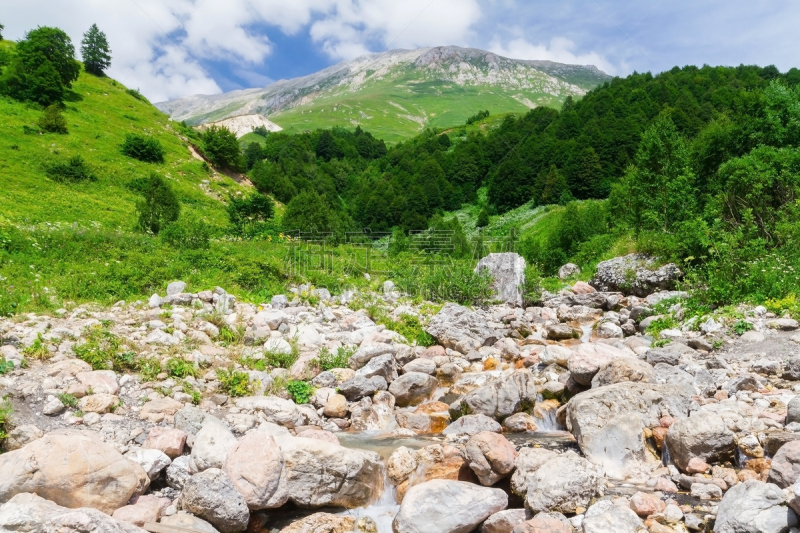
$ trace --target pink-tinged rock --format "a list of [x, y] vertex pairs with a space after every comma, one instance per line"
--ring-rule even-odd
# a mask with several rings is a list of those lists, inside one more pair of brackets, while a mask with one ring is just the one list
[[159, 450], [172, 459], [182, 455], [186, 441], [187, 435], [184, 431], [177, 429], [155, 426], [148, 433], [147, 438], [143, 445], [144, 448]]
[[518, 455], [513, 445], [502, 435], [494, 432], [485, 431], [479, 433], [471, 438], [466, 445], [466, 455], [470, 467], [475, 473], [483, 485], [490, 486], [511, 474], [514, 469], [515, 462]]
[[114, 511], [112, 515], [114, 519], [126, 522], [139, 527], [143, 527], [145, 523], [152, 522], [157, 522], [161, 517], [166, 509], [172, 502], [166, 498], [161, 498], [151, 495], [146, 495], [135, 499], [135, 503], [120, 508]]
[[710, 466], [706, 462], [699, 458], [693, 456], [689, 461], [686, 467], [686, 473], [690, 474], [703, 473], [709, 470]]
[[442, 346], [436, 345], [438, 346], [432, 346], [425, 350], [420, 356], [424, 358], [431, 358], [439, 356], [446, 356], [445, 348]]
[[661, 477], [657, 479], [654, 489], [657, 491], [672, 493], [678, 493], [678, 488], [674, 482], [667, 478]]
[[243, 496], [250, 510], [259, 510], [279, 507], [287, 502], [289, 495], [287, 491], [287, 477], [283, 455], [279, 447], [272, 436], [263, 431], [254, 431], [246, 435], [228, 452], [224, 467], [224, 472], [230, 479], [236, 491]]
[[637, 492], [631, 497], [630, 506], [633, 511], [640, 517], [646, 517], [654, 514], [663, 512], [666, 507], [666, 504], [654, 494], [650, 493]]
[[596, 289], [587, 283], [582, 281], [577, 281], [573, 286], [571, 290], [575, 294], [588, 294], [596, 292]]
[[144, 404], [139, 414], [141, 420], [148, 420], [152, 422], [157, 423], [163, 420], [168, 416], [174, 416], [174, 414], [184, 406], [182, 403], [170, 398], [162, 398], [160, 399], [152, 400]]
[[572, 533], [572, 528], [557, 518], [550, 516], [543, 515], [537, 516], [530, 520], [518, 525], [514, 528], [512, 533]]
[[112, 370], [98, 370], [89, 372], [80, 372], [75, 375], [76, 379], [94, 394], [102, 393], [106, 394], [115, 395], [119, 392], [119, 386], [116, 375]]
[[308, 438], [320, 440], [334, 444], [341, 444], [335, 434], [331, 432], [326, 430], [316, 429], [306, 429], [297, 433], [296, 437]]

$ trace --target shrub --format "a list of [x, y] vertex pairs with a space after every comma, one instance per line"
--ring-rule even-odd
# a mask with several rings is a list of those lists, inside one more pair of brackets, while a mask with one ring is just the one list
[[349, 361], [355, 350], [354, 348], [340, 347], [337, 349], [336, 354], [332, 354], [327, 347], [323, 347], [320, 352], [319, 356], [312, 363], [324, 372], [336, 368], [349, 368]]
[[203, 151], [215, 166], [222, 168], [226, 168], [235, 171], [243, 171], [245, 168], [244, 160], [238, 140], [233, 132], [224, 127], [212, 125], [202, 135], [203, 147]]
[[13, 361], [8, 361], [3, 358], [0, 361], [0, 375], [4, 375], [13, 371], [15, 367]]
[[200, 249], [208, 249], [210, 244], [211, 232], [208, 225], [202, 220], [191, 214], [187, 213], [174, 222], [168, 223], [160, 233], [161, 239], [166, 243], [176, 248], [197, 250]]
[[50, 133], [64, 134], [68, 133], [67, 123], [65, 118], [63, 116], [60, 106], [56, 105], [50, 105], [45, 110], [43, 116], [39, 119], [38, 124], [42, 131]]
[[255, 193], [244, 198], [234, 197], [230, 198], [227, 208], [229, 219], [235, 231], [240, 234], [252, 234], [265, 225], [263, 224], [271, 219], [274, 213], [274, 206], [272, 200], [263, 194]]
[[74, 346], [73, 350], [78, 358], [86, 362], [95, 370], [115, 370], [115, 360], [120, 359], [122, 343], [120, 339], [104, 328], [98, 326], [91, 329], [84, 343]]
[[11, 404], [4, 396], [0, 402], [0, 444], [7, 438], [7, 425], [13, 411]]
[[292, 380], [287, 383], [286, 390], [295, 402], [297, 404], [308, 404], [314, 392], [313, 386], [309, 383], [305, 381]]
[[180, 204], [174, 192], [167, 182], [159, 174], [151, 173], [148, 179], [141, 186], [144, 199], [137, 203], [138, 219], [138, 226], [143, 231], [158, 234], [163, 227], [172, 222], [178, 220], [180, 213]]
[[25, 356], [33, 359], [44, 360], [49, 359], [52, 355], [44, 341], [42, 335], [38, 333], [37, 337], [32, 344], [24, 349], [23, 352]]
[[734, 331], [741, 336], [746, 332], [751, 330], [755, 327], [753, 324], [744, 320], [738, 320], [733, 326]]
[[138, 100], [142, 101], [147, 102], [147, 99], [143, 96], [139, 90], [135, 89], [126, 89], [126, 93]]
[[59, 399], [64, 406], [71, 408], [77, 408], [78, 404], [78, 401], [76, 397], [70, 394], [63, 393], [58, 395]]
[[195, 368], [193, 363], [182, 358], [170, 358], [166, 363], [166, 369], [168, 374], [172, 377], [183, 379], [190, 376], [195, 378], [197, 375], [197, 371]]
[[127, 134], [121, 148], [122, 153], [127, 156], [144, 162], [155, 163], [164, 163], [165, 151], [159, 140], [150, 136], [135, 134]]
[[87, 181], [96, 181], [97, 177], [93, 173], [91, 168], [80, 155], [75, 155], [66, 162], [54, 163], [50, 164], [45, 167], [45, 172], [51, 180], [61, 183], [75, 183]]
[[234, 369], [219, 369], [215, 372], [220, 383], [219, 387], [221, 391], [232, 397], [251, 396], [254, 392], [254, 386], [250, 383], [248, 374]]
[[291, 353], [276, 352], [266, 351], [263, 360], [266, 365], [273, 368], [279, 368], [290, 369], [300, 356], [297, 350], [294, 347]]

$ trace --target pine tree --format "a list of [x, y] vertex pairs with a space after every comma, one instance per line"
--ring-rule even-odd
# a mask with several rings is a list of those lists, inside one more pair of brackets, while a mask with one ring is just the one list
[[4, 25], [0, 24], [0, 41], [4, 40], [3, 39], [2, 34], [3, 29], [4, 31]]
[[480, 228], [485, 227], [489, 225], [489, 216], [487, 208], [483, 207], [478, 215], [476, 227]]
[[105, 33], [100, 31], [95, 23], [90, 28], [84, 35], [81, 45], [81, 51], [86, 71], [97, 76], [102, 76], [106, 70], [110, 67], [111, 61], [110, 51], [107, 39]]

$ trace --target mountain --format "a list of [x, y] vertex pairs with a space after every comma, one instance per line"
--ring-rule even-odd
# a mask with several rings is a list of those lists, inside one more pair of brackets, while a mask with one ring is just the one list
[[365, 56], [338, 64], [311, 75], [290, 80], [282, 80], [264, 88], [244, 90], [209, 96], [195, 95], [155, 105], [176, 120], [183, 120], [195, 125], [242, 115], [262, 114], [288, 132], [296, 132], [319, 128], [360, 125], [380, 138], [395, 141], [412, 136], [427, 127], [451, 127], [459, 125], [480, 110], [488, 109], [494, 114], [525, 111], [538, 106], [558, 107], [569, 96], [582, 96], [590, 89], [612, 78], [593, 66], [576, 66], [544, 61], [514, 60], [481, 50], [449, 46], [411, 50], [396, 50]]

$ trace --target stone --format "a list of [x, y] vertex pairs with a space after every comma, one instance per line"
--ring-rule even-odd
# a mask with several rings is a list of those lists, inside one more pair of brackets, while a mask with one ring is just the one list
[[244, 497], [248, 507], [251, 511], [281, 507], [288, 501], [288, 497], [282, 452], [273, 437], [262, 431], [254, 431], [247, 434], [229, 451], [223, 470], [233, 484], [236, 491]]
[[607, 476], [618, 478], [623, 478], [642, 464], [652, 460], [645, 449], [643, 433], [645, 427], [659, 427], [659, 421], [665, 414], [678, 419], [687, 417], [691, 406], [691, 399], [672, 387], [646, 383], [624, 382], [593, 389], [581, 393], [572, 398], [566, 407], [566, 427], [575, 437], [581, 450], [590, 461], [603, 467]]
[[385, 391], [387, 388], [387, 382], [383, 377], [379, 376], [366, 377], [362, 375], [357, 375], [352, 378], [342, 383], [339, 387], [339, 392], [351, 401], [357, 401], [364, 397], [371, 396], [378, 391]]
[[795, 396], [787, 405], [786, 425], [794, 422], [800, 422], [800, 396]]
[[568, 368], [568, 362], [573, 353], [572, 350], [562, 346], [556, 345], [547, 345], [539, 354], [539, 362], [546, 365], [557, 364], [564, 368]]
[[732, 487], [726, 492], [719, 505], [713, 533], [781, 533], [798, 524], [797, 516], [787, 505], [787, 498], [784, 492], [774, 484], [753, 480], [749, 480]]
[[493, 419], [481, 414], [475, 415], [466, 415], [459, 418], [442, 431], [442, 435], [474, 435], [484, 431], [488, 431], [500, 433], [502, 429], [499, 423]]
[[183, 431], [188, 435], [196, 435], [202, 427], [205, 420], [208, 415], [197, 407], [193, 406], [187, 406], [180, 408], [174, 414], [174, 424], [176, 429]]
[[800, 441], [793, 441], [785, 444], [781, 447], [772, 459], [768, 481], [775, 484], [781, 488], [786, 488], [792, 486], [800, 477]]
[[464, 412], [471, 414], [482, 414], [492, 418], [503, 419], [518, 412], [532, 409], [536, 399], [537, 393], [531, 373], [525, 369], [514, 371], [509, 377], [493, 382], [469, 392], [463, 399], [461, 405]]
[[601, 368], [616, 358], [629, 355], [631, 353], [609, 345], [596, 343], [590, 344], [585, 343], [578, 346], [574, 351], [568, 362], [568, 369], [573, 380], [579, 384], [585, 386], [591, 386], [592, 380]]
[[494, 432], [485, 431], [472, 436], [467, 443], [465, 451], [467, 461], [470, 467], [484, 486], [491, 486], [511, 474], [514, 468], [517, 453], [513, 445], [502, 435]]
[[237, 444], [237, 439], [229, 429], [217, 419], [209, 417], [195, 437], [191, 455], [192, 464], [195, 471], [200, 472], [210, 468], [220, 469], [224, 467], [228, 454]]
[[512, 492], [517, 495], [524, 498], [536, 472], [541, 466], [557, 456], [554, 451], [541, 448], [522, 448], [519, 452], [518, 456], [515, 462], [515, 469], [510, 481]]
[[348, 411], [348, 403], [346, 397], [341, 394], [332, 394], [329, 398], [324, 407], [323, 412], [324, 415], [331, 418], [346, 418]]
[[192, 474], [190, 464], [191, 460], [191, 456], [180, 456], [173, 460], [166, 470], [166, 481], [168, 486], [176, 490], [181, 490]]
[[20, 449], [0, 455], [0, 503], [6, 502], [16, 495], [22, 493], [35, 493], [59, 505], [70, 508], [91, 507], [110, 515], [116, 509], [125, 505], [132, 496], [143, 493], [150, 483], [147, 474], [138, 464], [128, 460], [112, 447], [100, 441], [90, 433], [71, 432], [51, 432]]
[[139, 413], [140, 420], [154, 420], [161, 421], [167, 416], [173, 416], [183, 407], [182, 403], [170, 398], [163, 398], [149, 401], [143, 405]]
[[717, 485], [709, 483], [692, 483], [690, 487], [690, 495], [701, 500], [709, 500], [722, 498], [722, 489]]
[[377, 453], [347, 448], [321, 440], [295, 437], [275, 437], [284, 459], [287, 492], [291, 501], [298, 506], [310, 508], [329, 506], [352, 508], [364, 506], [371, 501], [373, 491], [381, 485], [383, 477], [383, 467], [381, 458]]
[[432, 359], [420, 358], [414, 360], [403, 366], [403, 373], [417, 372], [432, 375], [436, 374], [436, 364]]
[[429, 399], [438, 385], [438, 380], [430, 375], [417, 372], [411, 372], [403, 375], [394, 380], [389, 387], [389, 391], [395, 398], [397, 407], [415, 406]]
[[173, 515], [163, 517], [160, 521], [161, 525], [171, 526], [195, 531], [199, 533], [220, 533], [213, 526], [204, 520], [184, 512], [180, 512]]
[[534, 432], [538, 430], [538, 426], [535, 419], [527, 413], [520, 412], [505, 418], [502, 425], [504, 430], [511, 433]]
[[151, 495], [147, 495], [138, 497], [135, 503], [117, 509], [112, 515], [114, 519], [141, 527], [148, 523], [153, 523], [158, 522], [165, 508], [170, 504], [170, 500]]
[[186, 283], [182, 281], [175, 281], [168, 284], [167, 289], [167, 293], [166, 291], [167, 296], [175, 296], [184, 292], [186, 287]]
[[551, 514], [547, 513], [542, 513], [533, 518], [514, 527], [511, 533], [572, 533], [572, 529], [566, 522]]
[[493, 281], [492, 286], [497, 300], [510, 305], [523, 306], [523, 287], [525, 283], [525, 273], [526, 263], [524, 258], [518, 254], [511, 252], [509, 253], [491, 253], [479, 260], [474, 273], [487, 272], [491, 275]]
[[376, 357], [387, 354], [394, 354], [396, 348], [394, 345], [382, 343], [376, 343], [360, 347], [349, 359], [349, 365], [352, 370], [357, 370], [364, 366], [371, 360]]
[[790, 331], [797, 330], [800, 326], [800, 322], [794, 319], [788, 318], [779, 318], [770, 321], [767, 323], [767, 327], [773, 329], [784, 331]]
[[162, 346], [173, 346], [179, 344], [180, 341], [174, 336], [160, 329], [155, 329], [146, 337], [145, 342], [147, 344]]
[[66, 407], [59, 398], [54, 397], [50, 396], [44, 403], [42, 407], [42, 414], [49, 416], [54, 416], [59, 414], [63, 412]]
[[639, 516], [644, 518], [654, 514], [663, 512], [667, 506], [662, 500], [652, 493], [637, 492], [631, 497], [630, 504], [631, 509]]
[[5, 450], [8, 451], [13, 451], [21, 448], [37, 439], [42, 437], [45, 433], [35, 425], [22, 425], [16, 427], [9, 432], [4, 444]]
[[685, 471], [691, 458], [698, 458], [708, 463], [724, 462], [726, 460], [732, 460], [735, 449], [735, 442], [733, 433], [729, 430], [721, 417], [714, 413], [701, 411], [694, 413], [691, 417], [676, 421], [668, 430], [666, 442], [672, 459], [678, 468]]
[[568, 263], [560, 267], [558, 274], [559, 279], [564, 280], [576, 274], [580, 273], [580, 267], [573, 263]]
[[579, 338], [580, 334], [578, 330], [567, 324], [561, 323], [551, 324], [545, 326], [547, 339], [555, 341]]
[[274, 295], [271, 299], [270, 303], [273, 309], [277, 309], [279, 310], [288, 307], [289, 303], [288, 298], [284, 295]]
[[597, 503], [588, 509], [585, 515], [582, 526], [584, 533], [640, 533], [647, 531], [642, 520], [628, 506], [616, 505], [606, 500], [602, 502]]
[[549, 460], [538, 468], [530, 479], [524, 505], [534, 513], [553, 511], [565, 513], [576, 513], [578, 508], [586, 508], [590, 500], [597, 492], [603, 474], [601, 469], [572, 451], [568, 451]]
[[655, 259], [643, 254], [630, 254], [598, 263], [595, 276], [589, 283], [598, 290], [606, 292], [621, 292], [643, 297], [659, 290], [672, 290], [677, 282], [683, 275], [682, 271], [674, 264], [670, 263], [657, 268]]
[[94, 394], [101, 393], [112, 395], [118, 394], [120, 389], [116, 375], [112, 370], [98, 370], [89, 372], [80, 372], [75, 375], [76, 379]]
[[288, 428], [292, 428], [305, 424], [305, 418], [298, 409], [298, 407], [293, 401], [273, 396], [250, 396], [236, 399], [236, 407], [249, 411], [258, 411], [263, 414], [267, 421]]
[[35, 533], [66, 532], [129, 533], [143, 533], [143, 530], [129, 523], [120, 521], [105, 513], [92, 508], [70, 508], [59, 505], [36, 494], [22, 493], [16, 495], [0, 507], [0, 530]]
[[185, 432], [178, 429], [168, 428], [160, 426], [156, 426], [149, 430], [146, 441], [141, 445], [145, 448], [158, 450], [162, 452], [172, 459], [182, 455], [187, 436]]
[[458, 304], [448, 303], [433, 317], [429, 321], [424, 330], [438, 340], [440, 345], [457, 351], [461, 353], [466, 354], [481, 347], [493, 345], [500, 337], [497, 332], [487, 326], [486, 319], [476, 312]]
[[136, 448], [127, 452], [124, 457], [129, 460], [139, 465], [147, 474], [150, 480], [154, 480], [160, 475], [161, 471], [168, 467], [171, 463], [170, 458], [160, 451], [154, 449]]
[[224, 472], [217, 468], [210, 468], [191, 477], [184, 487], [179, 501], [181, 508], [186, 510], [210, 523], [222, 533], [231, 533], [246, 529], [250, 516], [245, 498], [237, 492], [232, 482]]
[[109, 394], [91, 394], [93, 395], [83, 397], [79, 402], [79, 408], [85, 413], [100, 413], [100, 414], [112, 412], [119, 404], [120, 400], [117, 396]]
[[467, 482], [437, 479], [413, 486], [407, 492], [392, 525], [393, 533], [469, 533], [490, 516], [505, 509], [508, 504], [508, 496], [500, 489], [481, 487]]
[[356, 372], [356, 376], [361, 376], [368, 378], [375, 376], [383, 377], [386, 382], [390, 383], [399, 377], [392, 353], [387, 353], [373, 358]]
[[353, 517], [319, 512], [303, 518], [280, 530], [280, 533], [348, 533], [355, 531], [361, 531], [355, 529], [356, 525], [356, 518]]
[[638, 382], [651, 383], [655, 382], [655, 375], [652, 367], [646, 362], [636, 357], [623, 355], [614, 359], [602, 366], [598, 372], [592, 379], [591, 386], [595, 388], [622, 382]]

